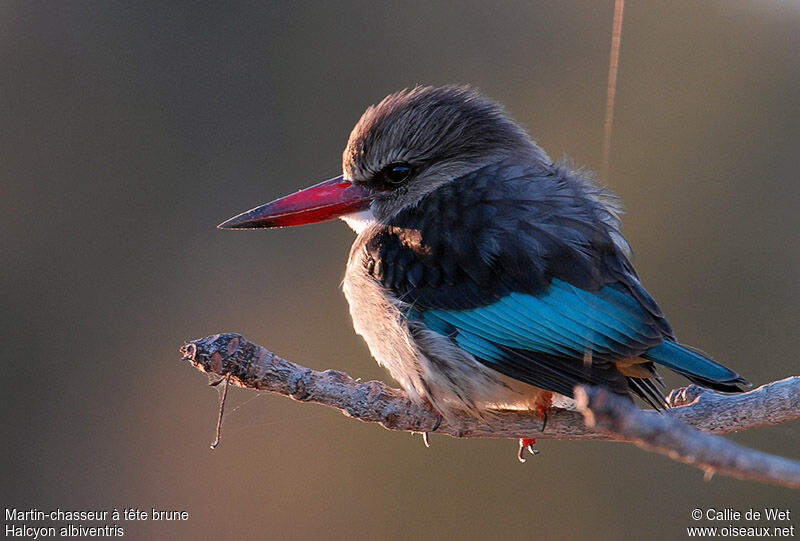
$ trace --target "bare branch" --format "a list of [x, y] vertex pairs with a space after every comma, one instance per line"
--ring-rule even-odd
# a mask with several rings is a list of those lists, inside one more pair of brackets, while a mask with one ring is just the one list
[[[391, 430], [417, 432], [430, 431], [437, 421], [435, 411], [411, 402], [404, 391], [390, 387], [379, 381], [360, 382], [341, 372], [333, 370], [321, 372], [288, 361], [235, 333], [224, 333], [192, 341], [181, 348], [184, 358], [202, 371], [222, 377], [231, 376], [230, 383], [245, 388], [274, 392], [304, 402], [313, 402], [337, 408], [346, 415], [367, 422], [377, 422]], [[476, 437], [508, 438], [611, 439], [607, 434], [589, 429], [578, 412], [558, 409], [548, 413], [546, 432], [541, 431], [542, 421], [528, 412], [500, 412], [490, 426], [470, 416], [453, 417], [443, 420], [436, 432], [461, 438]]]
[[[736, 457], [725, 455], [712, 460], [717, 448], [702, 439], [705, 454], [695, 456], [689, 448], [666, 445], [675, 438], [668, 433], [656, 441], [643, 436], [654, 431], [649, 425], [661, 427], [663, 422], [673, 423], [683, 430], [732, 445], [724, 439], [698, 433], [683, 423], [705, 431], [721, 434], [800, 418], [800, 377], [791, 377], [739, 395], [720, 395], [694, 385], [673, 392], [668, 399], [674, 407], [665, 414], [639, 410], [630, 404], [619, 413], [624, 419], [633, 419], [632, 410], [640, 423], [628, 433], [626, 424], [588, 426], [583, 417], [595, 412], [594, 420], [610, 418], [603, 408], [601, 415], [594, 411], [594, 395], [584, 393], [583, 413], [556, 408], [549, 412], [546, 428], [542, 431], [542, 420], [528, 412], [510, 411], [498, 412], [489, 425], [470, 416], [451, 416], [443, 421], [436, 432], [456, 437], [533, 438], [627, 441], [668, 453], [675, 458], [723, 473], [741, 473]], [[436, 424], [436, 415], [431, 409], [412, 403], [404, 392], [376, 381], [360, 382], [341, 372], [333, 370], [319, 372], [288, 361], [234, 333], [223, 333], [192, 341], [181, 348], [183, 358], [204, 372], [230, 378], [230, 383], [245, 388], [269, 391], [305, 402], [313, 402], [337, 408], [346, 415], [363, 421], [379, 423], [387, 429], [414, 432], [430, 431]], [[766, 474], [761, 477], [750, 475], [746, 478], [777, 482]], [[602, 399], [599, 403], [605, 407], [613, 401]], [[798, 464], [781, 458], [798, 469]], [[789, 479], [786, 486], [797, 486]], [[757, 452], [734, 446], [748, 452]], [[679, 438], [686, 438], [681, 431]]]
[[621, 439], [631, 441], [641, 448], [665, 454], [672, 458], [705, 470], [707, 474], [720, 473], [743, 479], [777, 484], [800, 489], [800, 462], [746, 448], [728, 440], [694, 429], [670, 415], [648, 415], [629, 402], [602, 388], [579, 386], [575, 392], [579, 410], [583, 412], [587, 425], [600, 429]]
[[696, 385], [673, 390], [667, 399], [672, 408], [667, 412], [672, 416], [695, 428], [708, 432], [723, 434], [735, 432], [760, 426], [774, 425], [800, 418], [800, 377], [795, 376], [763, 385], [746, 393], [730, 395], [722, 395]]

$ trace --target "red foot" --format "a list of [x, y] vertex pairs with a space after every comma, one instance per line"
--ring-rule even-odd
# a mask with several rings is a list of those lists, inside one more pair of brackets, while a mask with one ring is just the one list
[[[543, 422], [541, 430], [543, 433], [547, 425], [548, 414], [548, 410], [552, 402], [553, 393], [547, 392], [543, 392], [539, 401], [537, 400], [534, 410]], [[524, 452], [526, 449], [533, 455], [538, 454], [539, 451], [535, 448], [536, 442], [536, 438], [521, 438], [519, 441], [519, 445], [518, 458], [520, 462], [526, 462], [524, 456]]]
[[535, 438], [519, 438], [519, 444], [518, 459], [521, 463], [525, 463], [524, 452], [527, 449], [530, 453], [534, 455], [540, 452], [535, 448], [536, 440]]

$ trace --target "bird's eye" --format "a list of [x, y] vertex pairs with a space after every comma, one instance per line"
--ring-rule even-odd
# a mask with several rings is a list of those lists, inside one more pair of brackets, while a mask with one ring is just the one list
[[383, 173], [384, 178], [390, 183], [396, 185], [401, 183], [408, 179], [412, 171], [410, 166], [404, 163], [393, 163], [384, 168]]

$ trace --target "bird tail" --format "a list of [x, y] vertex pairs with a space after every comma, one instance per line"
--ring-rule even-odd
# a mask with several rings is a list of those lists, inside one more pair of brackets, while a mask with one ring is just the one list
[[735, 393], [745, 391], [741, 386], [751, 386], [750, 382], [735, 372], [720, 364], [713, 361], [702, 354], [698, 353], [679, 343], [667, 340], [643, 353], [641, 357], [669, 368], [683, 375], [696, 384], [718, 391]]

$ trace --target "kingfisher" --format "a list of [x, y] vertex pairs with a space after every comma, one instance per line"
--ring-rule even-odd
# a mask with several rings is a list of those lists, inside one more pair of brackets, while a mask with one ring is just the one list
[[[597, 385], [629, 398], [637, 396], [656, 410], [667, 407], [656, 366], [663, 366], [704, 387], [723, 392], [741, 392], [748, 383], [742, 376], [678, 341], [662, 311], [642, 285], [631, 262], [630, 247], [621, 232], [619, 199], [597, 183], [589, 173], [552, 159], [502, 107], [469, 86], [454, 85], [441, 87], [420, 86], [394, 93], [366, 110], [352, 131], [343, 154], [343, 175], [239, 214], [218, 226], [227, 230], [291, 226], [341, 218], [358, 234], [349, 253], [343, 286], [356, 332], [365, 339], [373, 356], [405, 390], [412, 401], [433, 407], [439, 421], [458, 411], [486, 421], [496, 410], [532, 410], [545, 419], [549, 407], [568, 407], [576, 385]], [[522, 439], [521, 450], [535, 440]]]

